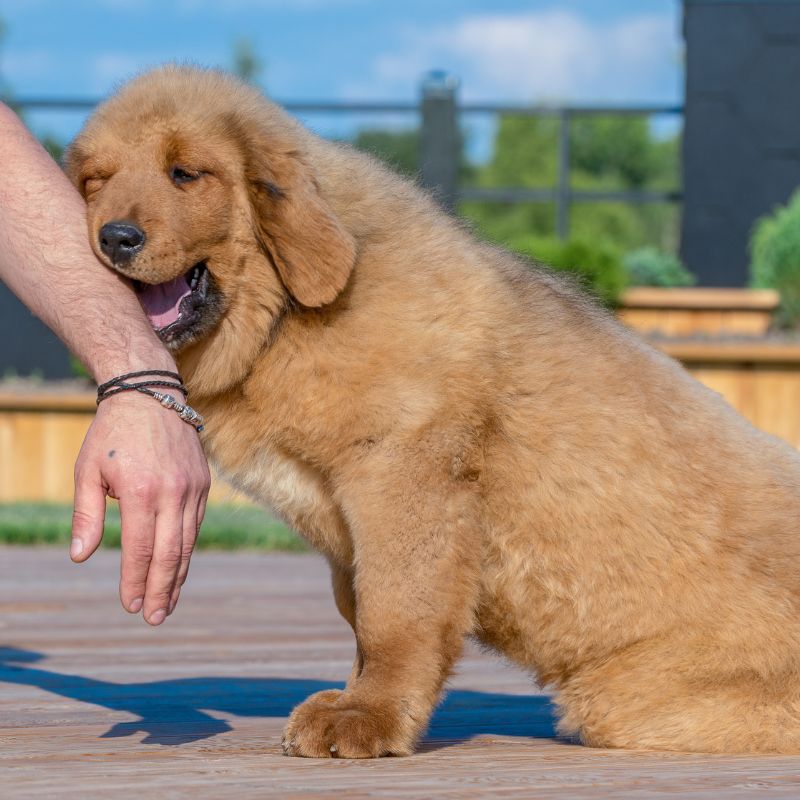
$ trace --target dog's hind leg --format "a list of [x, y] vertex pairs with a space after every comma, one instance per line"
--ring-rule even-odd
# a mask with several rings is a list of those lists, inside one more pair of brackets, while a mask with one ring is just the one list
[[[575, 736], [589, 746], [650, 750], [666, 750], [690, 752], [800, 754], [800, 674], [791, 671], [769, 677], [746, 671], [702, 670], [694, 663], [688, 671], [670, 662], [665, 652], [670, 648], [637, 646], [636, 650], [575, 674], [560, 691], [557, 701], [563, 714], [558, 727], [560, 733]], [[665, 663], [658, 667], [660, 653]]]

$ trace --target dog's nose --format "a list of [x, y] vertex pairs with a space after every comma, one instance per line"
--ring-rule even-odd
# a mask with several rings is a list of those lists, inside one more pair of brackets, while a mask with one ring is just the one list
[[141, 250], [145, 241], [145, 234], [138, 226], [125, 222], [111, 222], [102, 226], [99, 233], [99, 241], [102, 252], [116, 265], [124, 265], [131, 261], [136, 254]]

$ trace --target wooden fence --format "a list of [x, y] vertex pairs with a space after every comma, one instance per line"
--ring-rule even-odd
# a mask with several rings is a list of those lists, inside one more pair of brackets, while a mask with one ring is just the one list
[[781, 438], [800, 450], [800, 345], [756, 341], [749, 344], [738, 342], [665, 342], [660, 345], [663, 350], [683, 363], [696, 378], [725, 397], [732, 406], [757, 427]]
[[[73, 488], [72, 468], [94, 411], [93, 394], [57, 394], [44, 392], [35, 394], [0, 394], [0, 502], [23, 501], [71, 501]], [[778, 344], [756, 339], [749, 343], [743, 342], [666, 340], [659, 345], [670, 355], [683, 362], [695, 377], [724, 396], [738, 410], [755, 425], [786, 440], [800, 450], [800, 344]], [[212, 501], [242, 501], [222, 481], [216, 481], [212, 493]]]
[[[95, 401], [93, 392], [65, 394], [45, 389], [36, 393], [0, 392], [0, 502], [33, 501], [70, 502], [73, 494], [73, 467], [85, 435], [94, 416]], [[221, 480], [214, 479], [211, 496], [212, 502], [244, 502], [243, 498]]]

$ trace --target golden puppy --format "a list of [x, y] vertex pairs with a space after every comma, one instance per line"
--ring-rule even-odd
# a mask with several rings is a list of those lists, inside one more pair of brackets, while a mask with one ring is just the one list
[[68, 172], [87, 200], [91, 243], [104, 262], [133, 280], [153, 324], [176, 354], [197, 408], [208, 418], [204, 441], [210, 458], [239, 488], [274, 509], [329, 559], [337, 606], [355, 631], [357, 654], [346, 690], [314, 694], [294, 711], [284, 734], [289, 755], [361, 757], [411, 753], [469, 634], [529, 669], [556, 693], [561, 731], [596, 746], [732, 752], [800, 753], [800, 457], [786, 445], [752, 428], [718, 397], [560, 280], [476, 239], [414, 186], [358, 152], [312, 135], [253, 89], [215, 72], [167, 66], [137, 79], [97, 110], [68, 152]]

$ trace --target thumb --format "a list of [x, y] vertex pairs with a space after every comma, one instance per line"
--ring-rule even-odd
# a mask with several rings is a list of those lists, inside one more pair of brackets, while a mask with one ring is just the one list
[[70, 558], [76, 562], [82, 562], [89, 558], [98, 547], [102, 538], [104, 525], [106, 505], [106, 491], [99, 472], [82, 472], [75, 475], [75, 488], [74, 507], [72, 519], [72, 540], [70, 550]]

